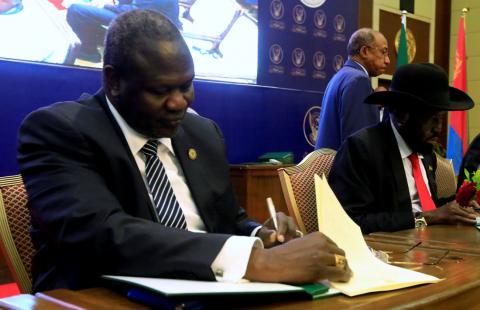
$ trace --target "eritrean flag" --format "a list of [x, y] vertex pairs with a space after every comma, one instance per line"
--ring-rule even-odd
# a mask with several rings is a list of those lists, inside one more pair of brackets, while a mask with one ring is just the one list
[[[455, 172], [458, 176], [462, 160], [468, 146], [468, 118], [467, 111], [452, 111], [450, 114], [450, 120], [448, 136], [447, 153], [447, 158], [453, 159], [452, 160]], [[455, 59], [455, 65], [453, 81], [453, 87], [457, 88], [465, 92], [467, 91], [467, 84], [466, 59], [465, 32], [464, 15], [463, 13], [460, 19], [457, 43]]]

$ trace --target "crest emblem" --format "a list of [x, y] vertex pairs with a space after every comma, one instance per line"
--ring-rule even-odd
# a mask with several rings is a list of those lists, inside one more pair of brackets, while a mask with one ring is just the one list
[[270, 48], [269, 51], [269, 55], [271, 62], [277, 65], [281, 63], [283, 59], [283, 50], [281, 46], [277, 44], [273, 44]]
[[344, 61], [343, 57], [340, 55], [335, 55], [334, 59], [333, 57], [333, 62], [332, 64], [335, 71], [337, 72], [343, 67]]
[[305, 60], [305, 52], [300, 48], [295, 48], [292, 52], [292, 61], [295, 67], [299, 68], [304, 66]]
[[318, 128], [321, 108], [318, 106], [312, 106], [306, 113], [304, 117], [303, 123], [303, 127], [304, 135], [306, 141], [310, 146], [314, 147], [316, 142], [318, 132]]
[[342, 33], [346, 30], [345, 29], [346, 26], [344, 17], [341, 15], [336, 15], [333, 22], [334, 23], [334, 27], [337, 33]]
[[302, 3], [306, 6], [311, 8], [315, 8], [319, 7], [325, 3], [327, 1], [325, 0], [301, 0]]
[[193, 148], [189, 148], [188, 151], [188, 155], [191, 160], [196, 160], [197, 156], [198, 156], [196, 150]]
[[316, 10], [314, 14], [314, 23], [315, 27], [319, 29], [323, 29], [325, 26], [327, 22], [327, 17], [326, 13], [322, 10]]
[[323, 52], [319, 51], [316, 51], [313, 57], [313, 65], [316, 70], [320, 70], [319, 71], [324, 69], [326, 61], [325, 59], [325, 55]]
[[305, 22], [307, 15], [306, 11], [304, 7], [300, 5], [296, 5], [293, 9], [293, 18], [296, 24], [302, 24]]
[[280, 0], [272, 0], [270, 6], [270, 13], [273, 18], [279, 20], [277, 19], [281, 19], [284, 15], [284, 6], [282, 1]]

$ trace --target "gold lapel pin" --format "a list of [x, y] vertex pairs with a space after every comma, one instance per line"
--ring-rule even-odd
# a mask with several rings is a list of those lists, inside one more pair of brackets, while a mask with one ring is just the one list
[[188, 155], [191, 160], [195, 160], [197, 157], [197, 153], [195, 149], [191, 148], [188, 151]]
[[433, 171], [433, 168], [430, 164], [429, 166], [429, 170], [432, 171]]

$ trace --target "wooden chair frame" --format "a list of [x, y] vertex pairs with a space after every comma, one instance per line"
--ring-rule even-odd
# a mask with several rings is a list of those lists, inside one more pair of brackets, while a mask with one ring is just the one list
[[[8, 187], [17, 186], [21, 186], [20, 190], [24, 190], [23, 181], [20, 175], [16, 175], [12, 176], [0, 177], [0, 245], [3, 252], [12, 275], [19, 288], [21, 293], [32, 293], [32, 285], [31, 270], [27, 270], [24, 262], [19, 252], [12, 232], [12, 228], [14, 225], [18, 225], [18, 219], [10, 219], [7, 214], [8, 206], [5, 201], [5, 194], [4, 190]], [[26, 235], [27, 243], [22, 245], [31, 248], [33, 255], [33, 246], [30, 238], [29, 231]], [[24, 225], [26, 220], [28, 220], [28, 227], [30, 227], [30, 218], [29, 217], [20, 220]], [[31, 261], [27, 264], [30, 265]]]
[[[295, 193], [291, 180], [292, 175], [306, 172], [310, 167], [313, 164], [321, 158], [328, 158], [328, 162], [325, 166], [323, 171], [314, 171], [315, 173], [320, 175], [324, 174], [328, 176], [333, 158], [337, 151], [330, 149], [324, 148], [312, 152], [305, 157], [298, 165], [285, 168], [279, 168], [278, 172], [282, 190], [290, 216], [294, 219], [300, 230], [305, 234], [311, 232], [307, 230], [301, 212], [297, 203], [297, 199]], [[312, 191], [312, 195], [314, 195], [314, 182], [313, 175], [312, 173], [311, 183], [309, 181], [309, 187]]]
[[435, 177], [437, 188], [437, 194], [438, 198], [449, 198], [454, 196], [456, 192], [457, 186], [457, 177], [455, 173], [453, 165], [451, 160], [442, 157], [435, 153], [437, 161], [437, 168], [435, 172]]

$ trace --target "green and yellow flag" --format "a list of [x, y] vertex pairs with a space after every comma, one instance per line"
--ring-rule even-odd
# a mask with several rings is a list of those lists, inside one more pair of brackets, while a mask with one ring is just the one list
[[404, 64], [408, 64], [408, 52], [406, 34], [406, 11], [403, 11], [402, 14], [401, 19], [400, 36], [398, 49], [397, 54], [397, 68], [402, 65]]

